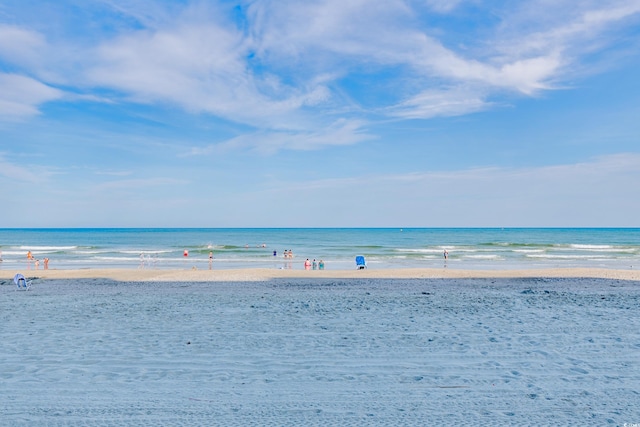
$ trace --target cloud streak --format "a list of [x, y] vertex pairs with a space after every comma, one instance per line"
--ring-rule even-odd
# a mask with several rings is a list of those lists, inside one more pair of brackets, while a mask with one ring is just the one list
[[301, 132], [297, 131], [285, 132], [259, 132], [248, 135], [244, 135], [216, 144], [212, 144], [205, 147], [194, 147], [183, 156], [195, 156], [208, 155], [214, 153], [221, 153], [231, 150], [243, 149], [266, 155], [272, 154], [281, 150], [288, 150], [307, 151], [316, 150], [330, 146], [337, 146], [352, 145], [364, 141], [375, 139], [375, 136], [367, 132], [365, 123], [340, 119], [324, 128]]
[[42, 178], [28, 167], [17, 163], [7, 161], [1, 154], [0, 157], [0, 177], [3, 177], [6, 181], [0, 185], [7, 187], [13, 183], [22, 183], [35, 184], [41, 182]]
[[24, 119], [39, 114], [39, 106], [45, 103], [63, 98], [63, 93], [59, 90], [46, 85], [34, 79], [16, 74], [6, 74], [0, 73], [0, 118], [7, 120], [17, 120]]

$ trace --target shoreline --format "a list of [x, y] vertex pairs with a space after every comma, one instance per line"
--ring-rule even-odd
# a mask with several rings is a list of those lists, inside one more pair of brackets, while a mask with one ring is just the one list
[[640, 270], [628, 270], [593, 268], [504, 269], [500, 270], [466, 270], [443, 268], [431, 268], [343, 270], [292, 270], [259, 268], [253, 269], [194, 270], [120, 269], [107, 269], [52, 270], [0, 270], [0, 279], [11, 281], [16, 273], [24, 274], [28, 278], [41, 280], [52, 279], [97, 279], [101, 278], [124, 282], [219, 282], [264, 281], [275, 279], [436, 279], [514, 278], [593, 278], [635, 281], [640, 281]]

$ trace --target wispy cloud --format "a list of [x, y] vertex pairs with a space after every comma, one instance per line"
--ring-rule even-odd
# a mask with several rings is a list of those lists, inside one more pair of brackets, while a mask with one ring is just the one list
[[118, 171], [103, 170], [99, 171], [96, 171], [95, 174], [98, 175], [111, 176], [120, 177], [129, 176], [133, 175], [134, 171]]
[[424, 0], [428, 7], [429, 7], [436, 12], [441, 13], [449, 13], [455, 9], [457, 6], [465, 0]]
[[32, 65], [37, 62], [38, 54], [46, 45], [44, 37], [37, 32], [11, 25], [0, 24], [0, 58], [15, 65], [21, 65], [25, 66]]
[[409, 119], [426, 119], [439, 116], [459, 116], [484, 110], [490, 107], [491, 103], [486, 100], [482, 93], [476, 93], [472, 90], [463, 87], [437, 90], [428, 90], [417, 95], [389, 109], [388, 114], [399, 117]]
[[156, 177], [154, 178], [124, 179], [107, 181], [96, 185], [92, 187], [92, 191], [100, 194], [121, 191], [129, 193], [135, 193], [139, 191], [171, 185], [183, 185], [189, 182], [186, 180], [160, 177]]
[[[42, 177], [32, 171], [28, 166], [15, 162], [11, 162], [6, 160], [3, 155], [0, 155], [0, 176], [10, 181], [17, 182], [22, 182], [34, 184], [42, 181]], [[6, 186], [10, 185], [5, 182], [2, 186]]]
[[[45, 34], [13, 25], [0, 24], [0, 58], [16, 67], [15, 74], [3, 74], [0, 81], [0, 114], [4, 117], [26, 117], [36, 114], [43, 103], [63, 99], [61, 88], [73, 94], [64, 100], [106, 100], [105, 89], [116, 101], [179, 107], [191, 113], [210, 115], [250, 127], [247, 134], [238, 136], [229, 146], [254, 146], [244, 142], [260, 134], [262, 146], [281, 149], [313, 149], [340, 141], [351, 143], [367, 139], [356, 131], [332, 140], [314, 130], [341, 117], [363, 122], [382, 113], [395, 118], [423, 119], [472, 113], [502, 105], [494, 99], [535, 95], [558, 87], [582, 66], [586, 56], [612, 45], [615, 39], [609, 37], [619, 25], [634, 25], [640, 13], [640, 0], [617, 0], [576, 2], [542, 0], [486, 6], [480, 1], [419, 1], [387, 0], [382, 2], [326, 0], [303, 2], [288, 0], [265, 0], [242, 2], [238, 5], [196, 1], [168, 4], [142, 0], [102, 0], [102, 5], [131, 20], [92, 40], [98, 45], [80, 45], [75, 41], [49, 43]], [[442, 14], [442, 19], [463, 17], [470, 9], [492, 15], [492, 27], [482, 29], [471, 46], [457, 45], [453, 23], [446, 34], [429, 22], [433, 13]], [[347, 83], [361, 79], [376, 80], [376, 76], [384, 76], [384, 88], [370, 87], [376, 105], [365, 104], [364, 96]], [[21, 87], [19, 97], [10, 87]]]
[[39, 106], [44, 103], [59, 99], [63, 97], [63, 93], [59, 90], [46, 85], [34, 79], [16, 74], [8, 74], [0, 73], [0, 119], [11, 120], [18, 120], [39, 114]]
[[[543, 57], [551, 55], [562, 56], [565, 64], [579, 65], [583, 60], [583, 55], [602, 49], [617, 42], [616, 32], [624, 25], [632, 25], [640, 20], [640, 0], [610, 0], [606, 2], [596, 2], [592, 1], [576, 3], [572, 1], [562, 0], [557, 1], [537, 0], [526, 4], [505, 13], [501, 25], [496, 28], [496, 36], [492, 43], [495, 47], [496, 59], [502, 61], [512, 58]], [[568, 72], [568, 69], [559, 69], [558, 71]]]
[[230, 150], [244, 149], [264, 154], [271, 154], [281, 150], [291, 150], [306, 151], [315, 150], [329, 146], [338, 146], [351, 145], [367, 140], [376, 139], [374, 135], [367, 132], [364, 122], [340, 119], [324, 128], [305, 131], [276, 132], [278, 131], [260, 132], [239, 136], [223, 142], [202, 147], [195, 147], [188, 151], [184, 156], [196, 156], [222, 152]]
[[95, 85], [120, 90], [126, 98], [144, 103], [170, 102], [197, 113], [204, 112], [241, 123], [247, 123], [260, 127], [286, 127], [283, 117], [309, 105], [316, 105], [328, 97], [328, 93], [322, 85], [315, 84], [299, 87], [294, 87], [286, 84], [273, 73], [256, 73], [248, 63], [252, 50], [251, 41], [233, 23], [222, 20], [219, 16], [227, 11], [199, 4], [188, 8], [173, 22], [159, 28], [145, 28], [117, 38], [100, 46], [96, 65], [88, 70], [89, 79]]

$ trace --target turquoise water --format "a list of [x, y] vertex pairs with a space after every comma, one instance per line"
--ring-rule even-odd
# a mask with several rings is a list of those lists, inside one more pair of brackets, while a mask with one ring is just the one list
[[[41, 269], [45, 257], [50, 259], [49, 268], [62, 269], [97, 268], [192, 268], [205, 269], [209, 267], [209, 251], [214, 253], [212, 269], [252, 268], [260, 267], [302, 269], [305, 258], [324, 260], [327, 269], [350, 269], [355, 267], [354, 256], [365, 255], [369, 268], [403, 268], [416, 267], [435, 268], [484, 269], [566, 267], [640, 268], [640, 228], [615, 229], [611, 228], [585, 229], [554, 228], [548, 229], [482, 229], [370, 228], [364, 229], [339, 228], [325, 229], [207, 229], [0, 229], [1, 269], [35, 268], [25, 258], [29, 251], [39, 260]], [[282, 258], [283, 250], [292, 250], [295, 256], [292, 261]], [[446, 248], [449, 254], [448, 260], [444, 260], [443, 253]]]

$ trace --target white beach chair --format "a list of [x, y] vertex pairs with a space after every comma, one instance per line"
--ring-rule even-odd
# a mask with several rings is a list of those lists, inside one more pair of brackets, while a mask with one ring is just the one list
[[23, 275], [19, 273], [14, 276], [14, 282], [16, 285], [18, 290], [29, 290], [29, 289], [31, 285], [31, 281], [27, 280], [24, 275]]

